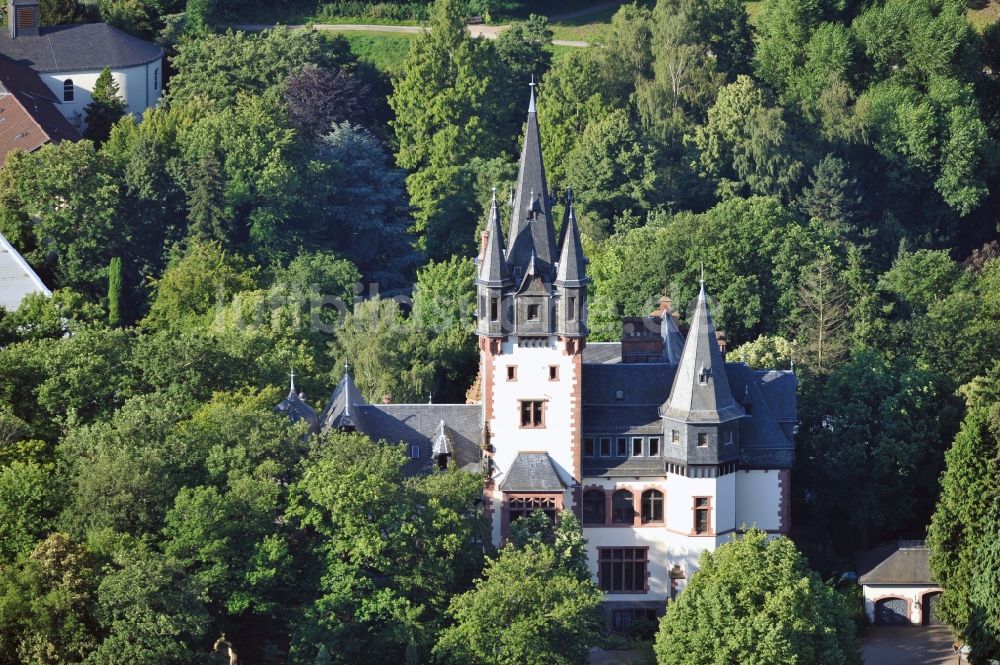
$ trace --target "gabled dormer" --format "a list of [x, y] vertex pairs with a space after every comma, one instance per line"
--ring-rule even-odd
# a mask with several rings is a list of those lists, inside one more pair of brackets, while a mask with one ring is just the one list
[[546, 336], [552, 333], [554, 315], [552, 304], [552, 290], [550, 285], [538, 268], [538, 263], [534, 254], [532, 254], [520, 285], [514, 297], [514, 333], [519, 336]]

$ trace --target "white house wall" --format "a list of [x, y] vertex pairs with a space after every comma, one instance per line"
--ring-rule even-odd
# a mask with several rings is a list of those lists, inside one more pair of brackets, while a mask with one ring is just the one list
[[[112, 69], [112, 75], [119, 88], [126, 103], [126, 111], [138, 117], [147, 109], [156, 105], [162, 93], [162, 59], [147, 64], [121, 69]], [[72, 79], [74, 87], [74, 100], [70, 102], [60, 102], [57, 106], [62, 113], [74, 126], [82, 127], [86, 107], [92, 100], [92, 93], [102, 70], [42, 73], [40, 77], [51, 90], [58, 100], [63, 100], [64, 82], [68, 79]]]
[[875, 618], [874, 614], [876, 601], [887, 598], [902, 598], [908, 601], [910, 623], [914, 625], [921, 625], [923, 616], [923, 598], [925, 594], [942, 591], [938, 585], [903, 585], [899, 586], [877, 585], [863, 585], [863, 591], [865, 612], [870, 622], [874, 623]]
[[779, 480], [779, 472], [775, 470], [742, 470], [734, 474], [736, 490], [735, 513], [735, 528], [755, 526], [760, 529], [768, 531], [778, 531], [780, 526], [780, 512], [781, 490]]

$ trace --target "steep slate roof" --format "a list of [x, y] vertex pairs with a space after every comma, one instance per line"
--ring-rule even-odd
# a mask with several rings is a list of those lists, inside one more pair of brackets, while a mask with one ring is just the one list
[[142, 40], [104, 23], [81, 24], [41, 27], [39, 37], [21, 36], [12, 39], [7, 31], [0, 33], [0, 53], [39, 72], [46, 73], [101, 70], [105, 67], [118, 69], [147, 64], [163, 57], [163, 49], [154, 43]]
[[359, 415], [358, 421], [362, 423], [358, 430], [373, 439], [418, 446], [420, 451], [419, 459], [409, 461], [406, 472], [414, 474], [429, 470], [433, 466], [434, 440], [440, 429], [442, 421], [452, 449], [452, 458], [460, 469], [471, 471], [479, 471], [481, 462], [482, 406], [478, 404], [377, 404], [361, 406], [356, 409]]
[[30, 153], [47, 143], [81, 139], [79, 133], [55, 107], [57, 100], [48, 87], [42, 82], [37, 73], [0, 55], [0, 167], [4, 163], [8, 154], [16, 148]]
[[930, 551], [926, 546], [907, 546], [897, 549], [866, 573], [861, 576], [859, 580], [862, 585], [930, 585], [935, 584], [931, 574], [929, 562]]
[[[516, 189], [506, 256], [511, 265], [522, 266], [527, 264], [531, 251], [535, 252], [541, 273], [548, 275], [555, 260], [555, 243], [551, 209], [544, 171], [535, 103], [534, 86], [532, 82], [524, 140]], [[537, 208], [533, 221], [528, 218], [528, 208]]]
[[544, 452], [519, 452], [500, 484], [499, 489], [505, 492], [562, 492], [566, 487], [565, 483], [561, 480], [548, 454]]
[[680, 362], [685, 340], [678, 327], [676, 321], [670, 311], [663, 311], [661, 318], [661, 336], [664, 340], [664, 360], [669, 363], [676, 364]]
[[616, 364], [621, 363], [622, 354], [620, 342], [589, 342], [584, 346], [583, 353], [583, 364]]
[[585, 270], [586, 260], [584, 256], [578, 225], [572, 203], [569, 204], [563, 243], [561, 250], [555, 283], [560, 286], [575, 287], [581, 287], [589, 282]]
[[51, 292], [27, 263], [1, 233], [0, 235], [0, 307], [11, 311], [17, 309], [25, 296], [31, 293], [41, 293], [50, 297]]
[[663, 417], [682, 422], [716, 423], [728, 421], [745, 415], [744, 411], [734, 400], [726, 374], [725, 363], [718, 345], [715, 327], [711, 319], [704, 282], [702, 282], [692, 323], [687, 336], [669, 400], [663, 403], [662, 413]]
[[275, 407], [275, 412], [288, 417], [294, 422], [302, 420], [308, 423], [311, 432], [315, 433], [319, 431], [319, 419], [314, 409], [305, 402], [302, 396], [296, 391], [294, 381], [294, 372], [290, 379], [290, 390], [288, 395], [285, 400]]
[[[665, 399], [676, 368], [670, 365], [661, 363], [636, 363], [632, 364], [584, 364], [582, 382], [582, 428], [585, 433], [606, 434], [624, 432], [638, 432], [654, 433], [662, 431], [658, 409]], [[620, 390], [622, 397], [617, 398]]]
[[487, 224], [487, 244], [480, 263], [476, 281], [478, 285], [494, 288], [502, 288], [513, 284], [509, 268], [503, 253], [503, 235], [500, 214], [496, 198], [496, 192], [494, 187], [492, 202]]
[[346, 372], [332, 394], [329, 402], [320, 417], [320, 425], [324, 431], [344, 429], [362, 429], [358, 419], [359, 411], [358, 407], [368, 404], [357, 388], [349, 372]]

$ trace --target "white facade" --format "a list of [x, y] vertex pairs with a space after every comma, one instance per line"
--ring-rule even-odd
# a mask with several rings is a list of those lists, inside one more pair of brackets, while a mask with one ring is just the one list
[[875, 611], [876, 603], [881, 600], [896, 598], [904, 599], [907, 603], [907, 610], [911, 625], [921, 625], [924, 621], [925, 604], [929, 595], [940, 593], [942, 589], [937, 585], [872, 585], [863, 585], [864, 607], [867, 618], [871, 623], [875, 624]]
[[[84, 71], [46, 72], [38, 74], [60, 102], [56, 105], [60, 111], [75, 127], [82, 129], [85, 125], [85, 108], [92, 100], [91, 96], [101, 69]], [[156, 106], [162, 93], [162, 58], [146, 64], [120, 69], [111, 69], [112, 76], [118, 86], [126, 106], [126, 112], [139, 117], [146, 109]], [[71, 82], [73, 92], [71, 101], [66, 101], [67, 81]]]
[[[482, 366], [484, 380], [489, 382], [494, 407], [485, 413], [492, 439], [498, 443], [493, 457], [494, 479], [498, 488], [519, 452], [547, 452], [567, 489], [563, 497], [563, 506], [571, 509], [573, 497], [570, 489], [578, 475], [579, 455], [574, 409], [579, 382], [580, 358], [563, 352], [557, 337], [549, 336], [547, 347], [525, 347], [518, 345], [513, 337], [503, 340], [500, 354], [488, 358], [484, 354]], [[540, 400], [544, 402], [545, 428], [522, 428], [520, 422], [520, 400]], [[495, 519], [493, 523], [493, 542], [498, 544], [502, 541], [501, 520]], [[501, 515], [502, 499], [498, 491], [492, 498], [492, 509], [496, 515]], [[513, 379], [508, 379], [509, 368], [513, 368]], [[550, 379], [553, 366], [557, 377]]]

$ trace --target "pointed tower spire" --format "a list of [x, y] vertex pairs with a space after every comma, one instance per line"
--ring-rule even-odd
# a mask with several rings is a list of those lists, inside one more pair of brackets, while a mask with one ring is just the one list
[[548, 276], [555, 260], [557, 248], [551, 214], [551, 206], [546, 183], [535, 102], [535, 83], [532, 79], [525, 132], [514, 199], [513, 213], [508, 241], [507, 259], [513, 267], [524, 268], [529, 260], [531, 249], [535, 249], [539, 272]]
[[513, 283], [508, 265], [503, 254], [503, 237], [500, 212], [494, 189], [492, 202], [487, 223], [487, 243], [477, 277], [476, 285], [498, 288], [511, 285]]
[[661, 415], [674, 420], [691, 423], [719, 423], [745, 416], [744, 411], [737, 404], [733, 397], [726, 372], [725, 363], [718, 344], [715, 327], [711, 318], [704, 281], [702, 280], [692, 324], [686, 339], [669, 398], [661, 408]]
[[585, 268], [586, 262], [572, 200], [570, 198], [566, 222], [566, 228], [563, 234], [563, 239], [555, 284], [562, 287], [581, 287], [588, 282]]

